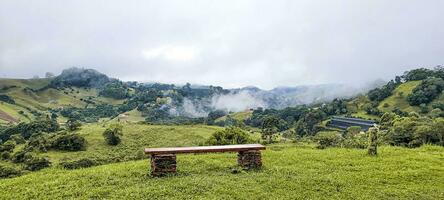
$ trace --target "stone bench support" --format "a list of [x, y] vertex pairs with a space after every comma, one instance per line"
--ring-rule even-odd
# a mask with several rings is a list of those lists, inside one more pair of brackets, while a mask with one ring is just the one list
[[267, 148], [260, 144], [242, 144], [238, 145], [232, 145], [210, 146], [182, 147], [151, 148], [145, 148], [144, 153], [151, 155], [151, 176], [161, 176], [169, 174], [176, 173], [176, 154], [183, 153], [181, 154], [190, 153], [213, 153], [234, 152], [238, 152], [238, 164], [245, 169], [249, 169], [253, 168], [256, 169], [262, 166], [261, 154], [260, 150], [264, 150]]
[[256, 150], [252, 150], [248, 151], [242, 151], [238, 152], [238, 164], [242, 167], [248, 169], [257, 169], [261, 167], [262, 166], [261, 153], [260, 151]]
[[174, 154], [166, 154], [158, 155], [155, 154], [151, 155], [151, 175], [156, 177], [161, 176], [168, 175], [166, 174], [176, 173], [176, 155]]

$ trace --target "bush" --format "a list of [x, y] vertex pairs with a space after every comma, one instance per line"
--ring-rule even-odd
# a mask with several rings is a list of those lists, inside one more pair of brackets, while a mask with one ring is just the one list
[[97, 161], [86, 158], [78, 160], [75, 161], [63, 162], [60, 163], [60, 164], [63, 168], [68, 169], [73, 169], [86, 168], [94, 166], [98, 164], [98, 162]]
[[15, 147], [16, 143], [14, 141], [10, 140], [7, 141], [1, 145], [0, 146], [0, 152], [12, 152]]
[[48, 142], [47, 136], [46, 138], [43, 134], [40, 135], [31, 137], [27, 143], [26, 144], [25, 149], [29, 151], [38, 151], [47, 152], [47, 150], [51, 148], [51, 144], [49, 140]]
[[343, 138], [339, 132], [332, 131], [330, 132], [319, 132], [315, 137], [315, 142], [316, 140], [318, 144], [317, 148], [322, 149], [324, 149], [328, 147], [340, 147], [343, 140]]
[[15, 104], [15, 102], [12, 98], [7, 95], [3, 94], [0, 94], [0, 101], [1, 101], [11, 104]]
[[343, 140], [342, 146], [348, 148], [354, 148], [363, 149], [367, 148], [368, 139], [367, 135], [363, 133], [358, 133], [360, 134], [352, 135], [349, 136]]
[[21, 175], [21, 171], [11, 167], [3, 165], [0, 165], [0, 178], [10, 178], [14, 177], [19, 176]]
[[24, 150], [21, 150], [13, 154], [11, 160], [14, 163], [22, 163], [24, 162], [26, 158], [26, 154], [29, 152], [27, 151], [23, 149]]
[[84, 150], [86, 147], [86, 140], [81, 136], [77, 134], [65, 134], [56, 137], [52, 144], [52, 148], [59, 150], [72, 151], [77, 151]]
[[81, 123], [79, 122], [75, 119], [71, 118], [72, 119], [68, 119], [66, 123], [66, 126], [67, 130], [72, 131], [78, 130], [81, 126]]
[[118, 124], [113, 124], [103, 132], [103, 136], [105, 140], [108, 145], [117, 145], [121, 142], [121, 138], [119, 138], [123, 135], [122, 130], [122, 125]]
[[409, 117], [404, 117], [394, 120], [393, 125], [389, 130], [385, 138], [388, 144], [399, 146], [414, 147], [418, 147], [422, 145], [427, 143], [429, 144], [444, 145], [444, 118], [437, 118], [433, 120], [429, 118], [423, 117], [419, 117], [413, 115]]
[[214, 132], [212, 135], [207, 142], [211, 145], [220, 145], [241, 144], [246, 144], [251, 142], [252, 141], [250, 137], [247, 132], [238, 127], [228, 127], [222, 130]]
[[413, 90], [411, 94], [407, 96], [407, 99], [410, 105], [415, 106], [417, 106], [421, 104], [426, 104], [431, 102], [441, 94], [444, 89], [444, 80], [440, 78], [436, 78], [432, 77], [424, 80], [415, 88]]
[[11, 156], [9, 152], [1, 152], [0, 155], [0, 159], [3, 160], [9, 160]]
[[27, 141], [19, 134], [15, 134], [17, 135], [13, 135], [10, 137], [10, 141], [11, 140], [15, 141], [16, 144], [23, 144]]
[[31, 171], [37, 171], [50, 166], [51, 163], [50, 162], [47, 158], [37, 157], [30, 154], [29, 153], [26, 157], [24, 164], [25, 164], [25, 169]]

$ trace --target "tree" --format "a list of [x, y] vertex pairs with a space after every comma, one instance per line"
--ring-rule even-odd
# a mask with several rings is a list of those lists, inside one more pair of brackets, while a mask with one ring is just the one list
[[279, 119], [273, 116], [268, 116], [270, 117], [265, 118], [262, 124], [261, 132], [262, 138], [263, 139], [268, 143], [272, 143], [272, 139], [273, 135], [277, 133], [278, 129], [279, 121]]
[[123, 99], [129, 96], [128, 89], [128, 88], [125, 84], [120, 81], [113, 81], [108, 83], [107, 83], [99, 93], [99, 94], [103, 96], [112, 98], [117, 99]]
[[369, 129], [368, 133], [369, 137], [368, 142], [368, 154], [373, 156], [377, 155], [377, 149], [378, 129], [375, 127], [373, 127]]
[[316, 125], [326, 118], [326, 114], [321, 110], [317, 109], [313, 109], [304, 115], [304, 117], [300, 118], [295, 127], [296, 131], [296, 132], [299, 136], [314, 135], [316, 132]]
[[85, 149], [86, 147], [86, 140], [81, 136], [77, 134], [74, 134], [70, 133], [68, 134], [61, 134], [57, 136], [54, 140], [52, 144], [52, 148], [59, 150], [70, 151], [80, 151]]
[[415, 106], [417, 106], [423, 103], [425, 104], [429, 103], [439, 96], [444, 89], [444, 80], [440, 78], [436, 78], [432, 77], [424, 80], [416, 87], [413, 90], [411, 94], [407, 96], [407, 99], [410, 105]]
[[419, 68], [417, 69], [413, 69], [415, 70], [408, 71], [404, 73], [404, 78], [406, 81], [410, 81], [423, 80], [433, 75], [434, 71], [429, 69], [423, 68]]
[[123, 131], [122, 133], [123, 126], [119, 124], [112, 124], [103, 132], [103, 136], [105, 140], [108, 145], [114, 145], [112, 146], [118, 145], [121, 141], [121, 136], [123, 136]]
[[209, 112], [208, 117], [207, 115], [208, 122], [209, 124], [213, 124], [215, 120], [226, 115], [226, 112], [222, 110], [217, 110]]

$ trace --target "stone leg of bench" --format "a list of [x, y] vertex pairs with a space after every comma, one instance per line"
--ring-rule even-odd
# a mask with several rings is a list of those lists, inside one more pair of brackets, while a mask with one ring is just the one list
[[176, 172], [176, 155], [174, 154], [161, 154], [157, 155], [153, 154], [152, 156], [151, 154], [151, 175], [154, 176], [159, 177], [157, 176], [162, 176]]
[[256, 168], [256, 169], [261, 167], [262, 165], [261, 156], [261, 152], [257, 150], [250, 150], [248, 151], [244, 151], [238, 152], [238, 164], [242, 167], [247, 169]]

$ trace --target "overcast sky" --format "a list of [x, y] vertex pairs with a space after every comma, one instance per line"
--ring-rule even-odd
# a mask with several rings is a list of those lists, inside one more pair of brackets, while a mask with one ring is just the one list
[[66, 1], [37, 1], [0, 0], [0, 77], [19, 77], [26, 78], [43, 74], [48, 71], [58, 74], [62, 69], [73, 66], [92, 68], [123, 80], [152, 81], [170, 83], [194, 83], [218, 85], [229, 88], [254, 85], [267, 89], [278, 86], [293, 86], [305, 84], [340, 83], [365, 83], [379, 78], [388, 79], [409, 69], [421, 66], [432, 67], [444, 63], [444, 0], [365, 0], [336, 1], [296, 0], [282, 1], [278, 0], [258, 1], [227, 0], [177, 1], [162, 0], [124, 1]]

